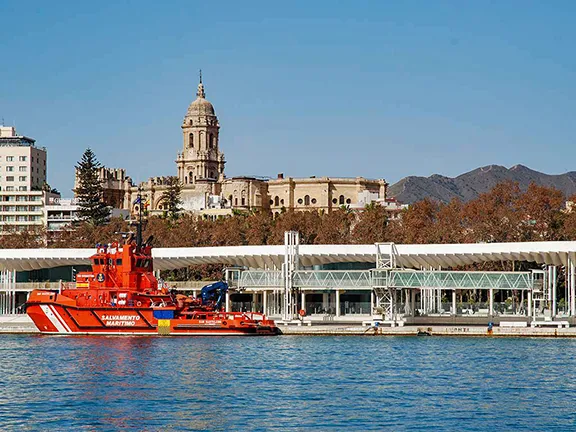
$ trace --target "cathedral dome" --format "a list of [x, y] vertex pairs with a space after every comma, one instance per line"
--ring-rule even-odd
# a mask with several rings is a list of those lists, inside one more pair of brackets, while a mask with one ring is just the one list
[[214, 116], [215, 114], [214, 107], [209, 101], [205, 99], [205, 94], [204, 87], [202, 82], [199, 83], [197, 94], [197, 99], [192, 102], [189, 107], [187, 112], [187, 116]]

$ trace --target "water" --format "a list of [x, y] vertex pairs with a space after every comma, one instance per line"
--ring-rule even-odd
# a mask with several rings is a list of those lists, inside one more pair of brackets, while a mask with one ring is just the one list
[[576, 430], [576, 339], [534, 339], [347, 337], [199, 338], [177, 337], [61, 337], [4, 335], [0, 339], [0, 430], [124, 430], [294, 431], [445, 430], [494, 431], [511, 430]]

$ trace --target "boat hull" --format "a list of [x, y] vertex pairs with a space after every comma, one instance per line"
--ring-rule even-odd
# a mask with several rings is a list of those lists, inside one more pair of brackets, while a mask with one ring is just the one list
[[255, 322], [249, 314], [231, 313], [214, 313], [204, 317], [165, 319], [155, 319], [153, 308], [111, 308], [107, 307], [95, 308], [84, 308], [52, 302], [40, 302], [27, 304], [27, 312], [40, 332], [44, 334], [71, 335], [144, 335], [197, 336], [273, 336], [281, 333], [272, 321], [266, 320]]

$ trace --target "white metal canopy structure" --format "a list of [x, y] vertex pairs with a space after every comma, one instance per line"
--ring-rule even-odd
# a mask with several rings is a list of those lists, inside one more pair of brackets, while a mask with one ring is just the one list
[[[565, 265], [576, 260], [576, 241], [569, 242], [535, 242], [511, 243], [394, 245], [395, 266], [409, 268], [446, 268], [475, 263], [506, 260], [527, 261], [551, 265]], [[273, 245], [269, 246], [239, 246], [184, 248], [154, 248], [155, 269], [161, 270], [172, 269], [201, 264], [218, 264], [244, 266], [255, 268], [281, 268], [284, 261], [285, 245]], [[89, 258], [96, 249], [0, 249], [0, 270], [10, 270], [23, 271], [69, 265], [89, 265]], [[358, 262], [376, 263], [377, 245], [299, 245], [299, 261], [301, 266], [308, 266], [333, 263]]]

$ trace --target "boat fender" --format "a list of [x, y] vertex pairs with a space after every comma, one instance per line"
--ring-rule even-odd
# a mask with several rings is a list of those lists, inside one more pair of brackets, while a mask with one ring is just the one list
[[222, 321], [221, 325], [222, 324], [224, 326], [228, 325], [227, 324], [227, 321]]
[[141, 301], [137, 301], [136, 305], [139, 307], [143, 304], [142, 303]]

